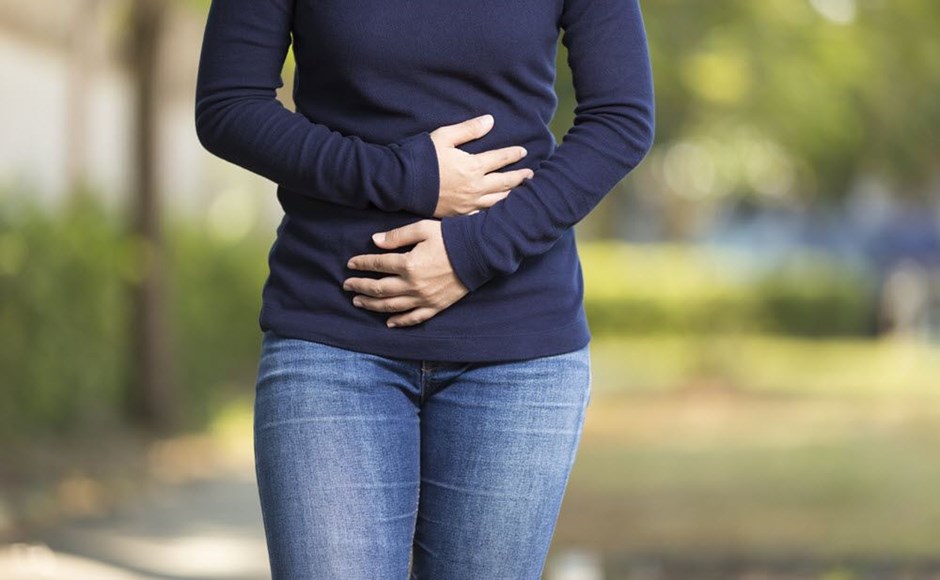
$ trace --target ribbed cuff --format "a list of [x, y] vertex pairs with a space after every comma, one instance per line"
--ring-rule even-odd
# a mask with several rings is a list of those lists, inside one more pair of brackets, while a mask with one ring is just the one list
[[409, 188], [404, 194], [406, 199], [404, 209], [421, 216], [429, 218], [433, 216], [439, 200], [440, 186], [440, 174], [436, 149], [428, 131], [423, 131], [399, 141], [395, 145], [402, 149], [407, 165]]
[[482, 220], [485, 216], [485, 210], [481, 210], [478, 214], [468, 215], [447, 216], [441, 219], [442, 236], [447, 254], [456, 275], [469, 290], [473, 291], [480, 287], [492, 277], [482, 260], [478, 245], [481, 239], [479, 229]]

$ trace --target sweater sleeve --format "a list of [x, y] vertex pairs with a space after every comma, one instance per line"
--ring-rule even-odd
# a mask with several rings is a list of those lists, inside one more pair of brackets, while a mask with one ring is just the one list
[[546, 253], [565, 231], [582, 219], [645, 157], [652, 145], [654, 130], [654, 100], [652, 74], [646, 35], [638, 0], [565, 0], [560, 20], [577, 102], [574, 123], [553, 153], [536, 169], [533, 177], [510, 191], [509, 195], [493, 205], [473, 214], [443, 217], [441, 226], [446, 251], [458, 278], [472, 291], [493, 277], [513, 273], [525, 257]]
[[436, 150], [428, 132], [423, 131], [387, 145], [369, 143], [356, 136], [347, 136], [284, 107], [276, 97], [276, 89], [283, 86], [281, 71], [291, 40], [294, 0], [212, 0], [204, 32], [196, 84], [195, 125], [199, 141], [205, 149], [217, 156], [309, 197], [352, 207], [365, 207], [370, 203], [385, 211], [406, 210], [425, 217], [433, 217], [439, 194], [439, 171]]

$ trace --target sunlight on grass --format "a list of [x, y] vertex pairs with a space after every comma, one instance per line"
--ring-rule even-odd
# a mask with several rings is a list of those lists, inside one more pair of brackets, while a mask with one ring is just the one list
[[[726, 336], [666, 336], [595, 339], [592, 343], [592, 394], [582, 440], [553, 545], [557, 553], [584, 548], [613, 558], [645, 552], [686, 556], [726, 554], [759, 558], [798, 554], [823, 557], [853, 556], [924, 557], [934, 553], [940, 520], [940, 503], [934, 491], [940, 484], [940, 348], [893, 340], [807, 340], [761, 336], [730, 335]], [[210, 434], [225, 454], [248, 466], [252, 460], [252, 390], [247, 389], [220, 408], [211, 424]]]
[[227, 401], [212, 418], [208, 428], [209, 435], [218, 443], [220, 450], [234, 461], [244, 465], [253, 464], [253, 434], [252, 430], [254, 393], [250, 390]]
[[712, 336], [652, 336], [605, 338], [592, 341], [592, 354], [596, 375], [596, 386], [599, 390], [633, 392], [658, 391], [703, 382], [716, 382], [742, 390], [791, 394], [878, 396], [897, 394], [940, 395], [940, 347], [895, 339], [870, 340], [862, 339], [838, 339], [816, 340], [756, 335], [731, 335]]
[[663, 338], [600, 340], [593, 345], [594, 389], [556, 540], [559, 547], [587, 546], [607, 554], [651, 552], [686, 556], [725, 554], [753, 557], [770, 557], [796, 553], [821, 557], [844, 556], [929, 557], [936, 552], [936, 530], [940, 524], [940, 501], [933, 490], [940, 488], [940, 372], [938, 349], [899, 341], [806, 341], [765, 337]]

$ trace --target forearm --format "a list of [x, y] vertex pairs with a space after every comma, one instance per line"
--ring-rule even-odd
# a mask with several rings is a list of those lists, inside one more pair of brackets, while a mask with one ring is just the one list
[[369, 143], [356, 136], [347, 136], [285, 108], [276, 97], [276, 90], [282, 86], [281, 69], [291, 42], [290, 33], [293, 1], [289, 0], [213, 0], [210, 6], [197, 75], [195, 125], [199, 141], [211, 153], [271, 180], [303, 195], [347, 206], [362, 207], [372, 204], [386, 211], [406, 210], [426, 217], [432, 216], [437, 204], [439, 192], [439, 169], [434, 145], [427, 132], [418, 133], [388, 145]]
[[537, 168], [533, 177], [512, 190], [506, 198], [476, 214], [448, 217], [442, 219], [442, 232], [449, 257], [457, 275], [469, 289], [476, 289], [494, 276], [510, 274], [518, 268], [524, 258], [547, 252], [565, 231], [583, 219], [621, 179], [639, 164], [651, 147], [654, 134], [654, 103], [652, 75], [645, 33], [637, 0], [574, 0], [567, 3], [562, 22], [567, 25], [563, 42], [567, 46], [577, 102], [574, 123], [553, 154]]

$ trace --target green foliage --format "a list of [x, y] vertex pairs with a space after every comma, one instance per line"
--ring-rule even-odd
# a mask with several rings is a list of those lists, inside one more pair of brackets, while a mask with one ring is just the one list
[[598, 336], [661, 332], [703, 334], [738, 332], [757, 332], [812, 336], [857, 335], [866, 332], [872, 305], [872, 282], [861, 273], [832, 259], [806, 252], [795, 252], [779, 267], [746, 275], [740, 262], [745, 257], [732, 252], [719, 253], [702, 247], [664, 244], [645, 246], [633, 246], [616, 242], [579, 242], [585, 281], [585, 305], [593, 334]]
[[173, 328], [172, 334], [175, 358], [179, 370], [178, 383], [187, 400], [190, 416], [202, 426], [222, 404], [253, 381], [260, 352], [260, 331], [258, 325], [262, 285], [267, 272], [267, 251], [273, 231], [266, 234], [255, 233], [234, 241], [217, 240], [198, 222], [174, 219], [168, 228], [169, 247], [170, 294]]
[[694, 3], [665, 0], [643, 4], [650, 39], [656, 80], [659, 144], [667, 144], [693, 137], [706, 137], [720, 142], [743, 128], [758, 134], [783, 148], [794, 167], [795, 189], [802, 195], [841, 195], [859, 173], [870, 172], [881, 176], [903, 190], [914, 190], [932, 177], [940, 144], [940, 76], [940, 36], [934, 33], [940, 23], [940, 4], [931, 0], [898, 0], [890, 2], [840, 2], [777, 0], [718, 0]]
[[[114, 215], [90, 196], [77, 197], [60, 211], [44, 212], [22, 195], [3, 204], [0, 214], [0, 391], [0, 431], [28, 436], [31, 428], [65, 432], [76, 427], [119, 421], [123, 397], [129, 387], [129, 349], [128, 285], [138, 276], [140, 247], [121, 225], [121, 216]], [[641, 247], [598, 242], [582, 244], [589, 318], [594, 334], [630, 334], [668, 331], [708, 335], [739, 330], [821, 335], [863, 332], [868, 304], [865, 290], [871, 284], [821, 258], [804, 256], [770, 275], [737, 280], [731, 274], [740, 269], [704, 250], [670, 245]], [[189, 426], [201, 427], [225, 402], [253, 383], [261, 343], [257, 321], [272, 232], [250, 231], [246, 236], [220, 236], [202, 220], [169, 215], [166, 219], [166, 303], [173, 358], [170, 375], [174, 378], [181, 408]]]
[[[122, 216], [115, 215], [89, 196], [77, 196], [60, 211], [46, 212], [23, 195], [17, 208], [9, 196], [0, 213], [0, 434], [26, 436], [34, 429], [64, 433], [75, 428], [118, 422], [129, 377], [129, 315], [128, 286], [138, 275], [140, 247], [121, 225]], [[266, 269], [266, 241], [259, 233], [235, 242], [215, 241], [200, 221], [173, 218], [167, 227], [167, 303], [175, 385], [186, 424], [195, 428], [205, 423], [220, 400], [253, 379], [260, 341], [257, 324], [261, 287]]]
[[835, 335], [860, 335], [870, 329], [872, 316], [876, 308], [873, 282], [850, 269], [842, 266], [834, 259], [827, 260], [822, 258], [810, 259], [800, 257], [787, 264], [785, 268], [773, 271], [757, 280], [753, 292], [760, 304], [755, 328], [760, 331], [777, 334], [824, 337]]
[[121, 282], [127, 270], [117, 222], [87, 198], [77, 198], [58, 216], [48, 215], [29, 202], [13, 208], [13, 198], [6, 198], [0, 212], [0, 253], [2, 260], [0, 279], [0, 373], [3, 382], [0, 421], [2, 428], [18, 431], [32, 423], [40, 423], [52, 429], [64, 428], [69, 425], [114, 420], [113, 403], [119, 395], [124, 356], [122, 350], [126, 309]]

